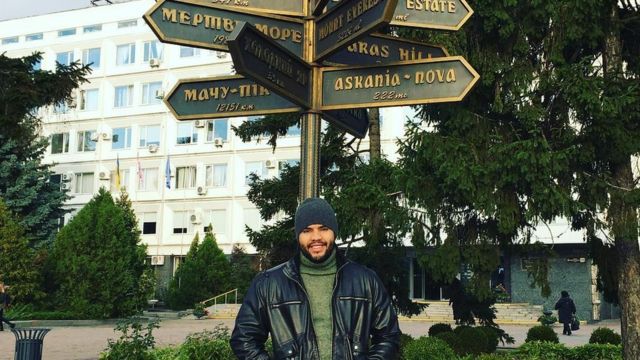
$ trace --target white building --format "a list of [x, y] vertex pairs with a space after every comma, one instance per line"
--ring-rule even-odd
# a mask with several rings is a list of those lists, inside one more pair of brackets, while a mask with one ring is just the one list
[[[71, 210], [65, 221], [86, 204], [101, 186], [117, 193], [115, 170], [119, 161], [121, 185], [126, 187], [139, 220], [143, 239], [153, 260], [167, 272], [176, 269], [180, 257], [185, 255], [196, 231], [202, 236], [204, 228], [211, 223], [219, 245], [228, 255], [234, 244], [242, 245], [250, 253], [255, 252], [245, 234], [245, 225], [255, 229], [262, 225], [258, 210], [247, 199], [247, 174], [256, 173], [262, 177], [277, 177], [281, 163], [299, 160], [300, 129], [292, 129], [286, 138], [279, 140], [276, 153], [267, 144], [242, 143], [231, 130], [232, 125], [240, 125], [247, 118], [238, 118], [196, 121], [177, 121], [160, 99], [180, 79], [231, 74], [231, 57], [226, 53], [160, 43], [141, 17], [155, 2], [151, 0], [135, 0], [108, 5], [91, 7], [87, 0], [87, 8], [0, 22], [0, 52], [12, 57], [24, 56], [38, 51], [43, 53], [41, 69], [54, 70], [56, 62], [68, 64], [73, 60], [92, 65], [93, 71], [78, 89], [75, 104], [41, 110], [44, 135], [52, 139], [45, 161], [53, 164], [59, 178], [67, 180], [72, 199], [65, 205]], [[382, 109], [382, 118], [397, 120], [382, 122], [383, 152], [395, 158], [395, 139], [402, 134], [405, 117], [400, 109]], [[165, 187], [165, 170], [168, 160], [171, 168], [170, 188]], [[364, 141], [360, 149], [369, 147]]]

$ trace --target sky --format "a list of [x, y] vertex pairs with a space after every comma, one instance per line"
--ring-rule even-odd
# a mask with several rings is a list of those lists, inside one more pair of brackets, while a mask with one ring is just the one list
[[9, 19], [26, 17], [28, 16], [39, 15], [67, 10], [81, 8], [90, 6], [90, 0], [16, 0], [0, 0], [0, 21]]

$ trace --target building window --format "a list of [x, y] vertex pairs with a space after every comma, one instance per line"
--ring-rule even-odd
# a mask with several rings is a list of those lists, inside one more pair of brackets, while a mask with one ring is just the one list
[[32, 34], [26, 35], [25, 40], [28, 41], [33, 41], [42, 40], [43, 38], [43, 33], [36, 33]]
[[130, 126], [125, 128], [114, 128], [112, 135], [112, 149], [127, 149], [131, 148], [131, 136], [132, 130]]
[[197, 143], [198, 137], [197, 130], [195, 127], [193, 122], [183, 122], [178, 124], [177, 141], [176, 139], [177, 144], [188, 144]]
[[160, 125], [152, 125], [150, 126], [145, 126], [141, 127], [140, 132], [140, 136], [139, 147], [145, 147], [151, 145], [155, 145], [160, 146]]
[[162, 45], [158, 40], [153, 40], [144, 42], [143, 47], [144, 51], [143, 52], [143, 60], [146, 64], [151, 59], [162, 59]]
[[87, 152], [95, 150], [95, 143], [92, 138], [96, 132], [91, 130], [84, 131], [79, 131], [77, 134], [77, 152]]
[[158, 104], [161, 103], [161, 98], [156, 97], [157, 92], [162, 88], [162, 82], [153, 82], [151, 83], [147, 83], [143, 84], [142, 103], [144, 105]]
[[69, 107], [69, 103], [66, 101], [62, 101], [60, 102], [59, 102], [54, 105], [53, 112], [57, 114], [64, 114], [68, 113], [70, 109]]
[[84, 65], [90, 65], [91, 69], [98, 69], [100, 66], [100, 59], [101, 49], [99, 48], [90, 48], [92, 49], [87, 49], [83, 50], [83, 54], [82, 61]]
[[135, 44], [133, 43], [126, 44], [117, 46], [116, 59], [116, 65], [126, 65], [135, 63]]
[[95, 24], [97, 25], [92, 25], [83, 27], [83, 32], [86, 33], [98, 32], [102, 30], [102, 25], [100, 24]]
[[54, 154], [69, 153], [69, 133], [57, 133], [51, 135], [51, 153]]
[[176, 167], [176, 189], [188, 189], [195, 188], [196, 184], [196, 166], [189, 166], [185, 167]]
[[173, 213], [173, 234], [185, 234], [189, 232], [189, 216], [188, 212], [184, 211], [177, 211]]
[[117, 186], [116, 181], [117, 180], [116, 176], [116, 172], [115, 170], [111, 172], [110, 181], [110, 188], [112, 193], [115, 192], [120, 192], [122, 188], [123, 189], [126, 190], [128, 189], [129, 179], [129, 170], [127, 169], [122, 169], [121, 167], [120, 172], [120, 182], [119, 187]]
[[288, 167], [298, 166], [299, 164], [299, 160], [295, 159], [290, 159], [288, 160], [282, 160], [278, 161], [278, 176], [281, 176], [282, 172]]
[[69, 66], [73, 61], [73, 51], [68, 51], [64, 52], [58, 53], [56, 55], [56, 62], [62, 64], [60, 65], [64, 65]]
[[218, 119], [216, 120], [212, 120], [208, 121], [207, 126], [207, 141], [212, 142], [216, 138], [220, 138], [226, 141], [228, 136], [228, 119]]
[[68, 29], [59, 30], [58, 33], [58, 37], [62, 37], [75, 35], [76, 33], [76, 29], [74, 28], [70, 28]]
[[80, 110], [87, 111], [94, 111], [98, 109], [98, 101], [99, 89], [87, 89], [80, 91]]
[[262, 224], [262, 220], [258, 209], [244, 209], [244, 224], [248, 227], [255, 231], [259, 230]]
[[133, 104], [133, 85], [126, 85], [120, 86], [115, 87], [114, 107], [117, 108], [132, 106]]
[[33, 71], [37, 71], [41, 70], [41, 60], [39, 60], [33, 64], [32, 69]]
[[202, 50], [198, 48], [182, 46], [180, 48], [180, 56], [181, 58], [188, 57], [200, 56]]
[[158, 168], [145, 168], [140, 170], [138, 181], [138, 191], [158, 191], [158, 187], [159, 177], [158, 179], [159, 172]]
[[157, 214], [153, 212], [143, 213], [139, 215], [141, 226], [142, 234], [146, 235], [151, 234], [156, 234], [157, 222]]
[[202, 221], [204, 232], [211, 231], [217, 236], [226, 234], [227, 215], [225, 210], [209, 210], [204, 213]]
[[4, 45], [16, 43], [20, 42], [19, 41], [19, 37], [16, 36], [14, 37], [3, 38], [1, 43]]
[[132, 20], [128, 20], [120, 21], [118, 23], [118, 28], [122, 28], [133, 27], [137, 26], [137, 19], [130, 19]]
[[212, 164], [205, 167], [206, 174], [205, 175], [206, 179], [205, 184], [208, 187], [222, 187], [226, 186], [227, 170], [227, 164]]
[[267, 172], [266, 166], [264, 162], [262, 161], [257, 161], [253, 162], [247, 162], [245, 165], [245, 185], [249, 185], [251, 181], [251, 174], [255, 174], [259, 177], [263, 177]]
[[80, 194], [89, 194], [93, 193], [94, 178], [94, 174], [90, 172], [86, 173], [75, 173], [75, 193]]

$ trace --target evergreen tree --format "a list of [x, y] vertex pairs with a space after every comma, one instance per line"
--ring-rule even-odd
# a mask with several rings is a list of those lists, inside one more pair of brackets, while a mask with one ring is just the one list
[[230, 258], [230, 273], [232, 274], [230, 288], [238, 288], [239, 297], [238, 299], [240, 302], [246, 292], [252, 280], [255, 276], [257, 272], [252, 260], [252, 256], [248, 255], [243, 247], [237, 244], [234, 244]]
[[[547, 1], [536, 2], [524, 1], [499, 2], [486, 0], [470, 3], [476, 12], [461, 32], [444, 33], [403, 30], [400, 34], [428, 42], [444, 44], [451, 54], [464, 55], [482, 76], [463, 102], [421, 107], [421, 122], [409, 124], [407, 139], [401, 147], [404, 189], [409, 205], [425, 210], [414, 214], [417, 225], [412, 238], [417, 247], [436, 246], [436, 256], [423, 256], [424, 263], [443, 277], [451, 279], [465, 263], [474, 273], [469, 286], [479, 295], [488, 296], [487, 279], [498, 263], [497, 246], [508, 252], [512, 244], [530, 244], [532, 229], [561, 217], [569, 218], [575, 230], [585, 230], [594, 250], [608, 250], [594, 253], [599, 269], [600, 285], [621, 304], [625, 359], [640, 359], [640, 249], [638, 245], [637, 212], [640, 201], [637, 179], [632, 170], [632, 157], [640, 153], [640, 60], [640, 9], [630, 1], [581, 0], [570, 3]], [[536, 285], [546, 284], [546, 271], [533, 270]], [[543, 294], [548, 295], [551, 289], [543, 286]]]
[[29, 247], [28, 241], [24, 234], [23, 228], [16, 220], [4, 203], [0, 197], [0, 280], [10, 287], [10, 292], [14, 303], [29, 303], [41, 299], [44, 295], [40, 288], [41, 275], [39, 271], [40, 265], [37, 261], [35, 251]]
[[181, 263], [169, 285], [168, 294], [168, 303], [170, 307], [177, 309], [193, 307], [195, 303], [205, 300], [229, 290], [230, 286], [231, 269], [228, 260], [217, 244], [213, 233], [207, 230], [204, 240], [199, 245], [199, 236], [197, 232], [185, 260]]
[[54, 294], [58, 307], [92, 318], [108, 318], [128, 316], [140, 310], [145, 299], [141, 296], [140, 281], [144, 267], [145, 247], [140, 242], [138, 229], [133, 229], [135, 221], [124, 203], [116, 204], [109, 192], [102, 187], [91, 201], [80, 210], [73, 219], [58, 234], [54, 243], [50, 258], [53, 270], [53, 278], [57, 286]]
[[72, 91], [85, 81], [84, 77], [90, 70], [88, 66], [83, 67], [76, 63], [66, 66], [58, 64], [56, 71], [34, 70], [34, 65], [40, 62], [42, 56], [38, 53], [20, 58], [10, 58], [0, 53], [0, 134], [0, 194], [4, 199], [7, 207], [18, 216], [28, 238], [32, 244], [41, 244], [52, 240], [58, 228], [58, 221], [64, 215], [63, 204], [68, 198], [65, 191], [61, 190], [60, 185], [49, 181], [51, 173], [49, 164], [43, 164], [41, 160], [48, 145], [48, 140], [39, 136], [41, 125], [37, 113], [37, 109], [71, 100]]

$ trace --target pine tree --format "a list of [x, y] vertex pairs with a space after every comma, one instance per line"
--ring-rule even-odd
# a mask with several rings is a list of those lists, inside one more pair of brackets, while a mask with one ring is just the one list
[[10, 58], [0, 53], [0, 127], [2, 131], [0, 135], [0, 194], [4, 199], [8, 208], [18, 216], [28, 238], [32, 244], [42, 244], [51, 241], [58, 229], [58, 222], [65, 212], [61, 207], [68, 198], [65, 191], [61, 190], [59, 184], [50, 182], [51, 165], [42, 163], [42, 159], [48, 145], [48, 139], [41, 138], [38, 133], [41, 127], [40, 120], [36, 115], [39, 108], [52, 105], [70, 100], [72, 91], [85, 80], [84, 76], [90, 71], [89, 67], [83, 67], [76, 63], [69, 66], [59, 65], [55, 72], [34, 69], [34, 65], [41, 60], [41, 55], [37, 53], [21, 58]]
[[[425, 263], [451, 264], [440, 271], [449, 279], [462, 263], [469, 265], [474, 274], [471, 285], [482, 293], [488, 275], [498, 262], [497, 246], [508, 252], [511, 244], [529, 244], [533, 227], [568, 217], [574, 229], [587, 231], [586, 239], [595, 250], [608, 249], [593, 254], [598, 265], [601, 289], [621, 304], [625, 359], [640, 359], [640, 248], [638, 244], [638, 176], [632, 172], [632, 159], [640, 153], [640, 116], [640, 56], [640, 9], [630, 1], [579, 0], [571, 3], [514, 1], [510, 2], [478, 1], [471, 5], [476, 12], [461, 31], [451, 34], [431, 32], [404, 31], [402, 35], [445, 45], [451, 54], [464, 55], [481, 75], [480, 81], [462, 103], [424, 106], [421, 110], [422, 122], [410, 125], [401, 151], [405, 193], [410, 205], [426, 210], [421, 214], [415, 213], [416, 222], [421, 224], [412, 237], [416, 244], [438, 247], [440, 256], [424, 257]], [[534, 271], [536, 285], [546, 284], [545, 271]], [[551, 289], [542, 287], [546, 295]]]
[[246, 292], [252, 280], [257, 272], [252, 260], [252, 256], [248, 255], [243, 247], [237, 244], [236, 243], [233, 247], [229, 261], [230, 261], [231, 275], [232, 273], [230, 288], [237, 288], [239, 295], [239, 302]]
[[36, 254], [34, 250], [30, 248], [22, 227], [16, 220], [4, 203], [0, 197], [0, 280], [10, 287], [10, 292], [13, 303], [30, 303], [38, 300], [44, 297], [44, 294], [40, 288], [41, 277], [39, 272], [40, 266], [36, 260]]
[[50, 259], [53, 269], [53, 277], [57, 287], [54, 296], [59, 307], [90, 318], [112, 318], [132, 315], [141, 309], [143, 298], [141, 298], [140, 281], [144, 267], [144, 246], [139, 244], [138, 230], [132, 228], [135, 223], [123, 204], [117, 205], [109, 192], [102, 187], [91, 201], [80, 210], [73, 219], [59, 232], [53, 245]]

